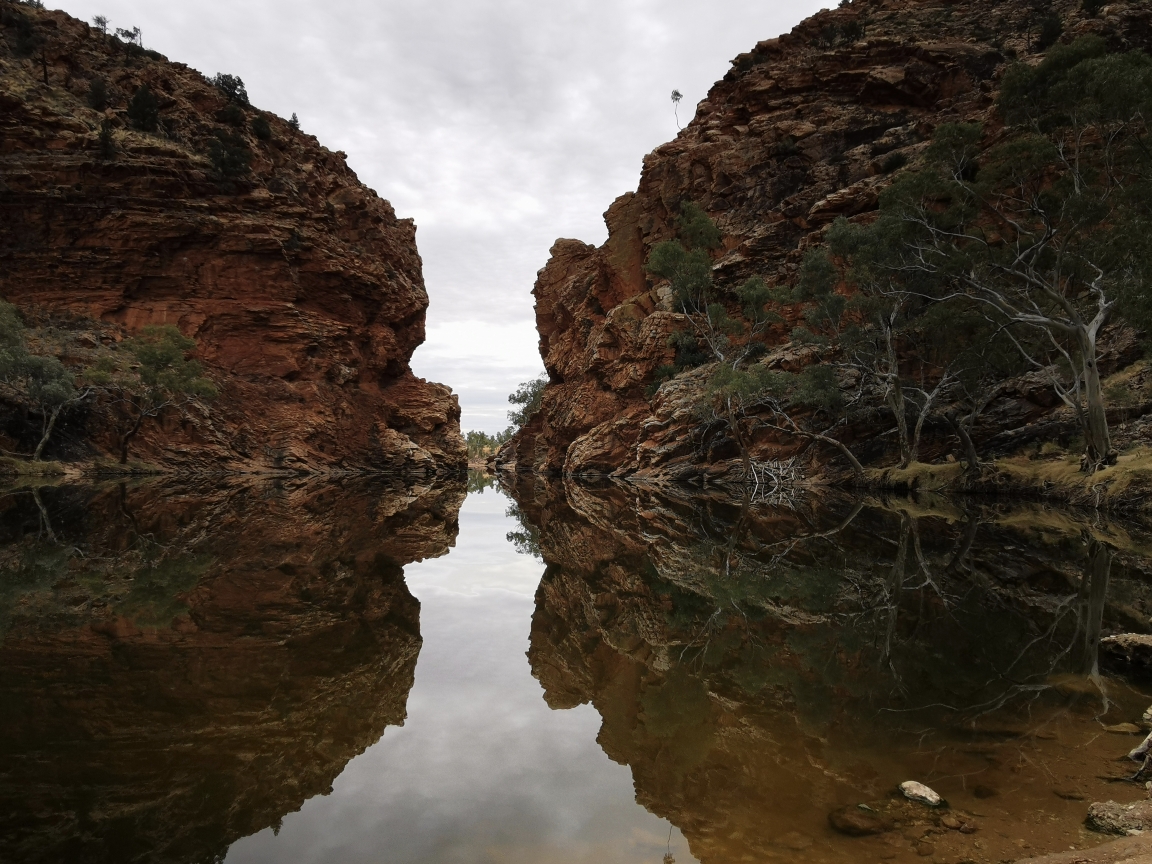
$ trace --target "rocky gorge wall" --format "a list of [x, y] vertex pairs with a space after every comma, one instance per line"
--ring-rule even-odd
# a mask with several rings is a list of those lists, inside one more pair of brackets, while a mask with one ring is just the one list
[[[788, 34], [761, 42], [739, 57], [699, 105], [694, 119], [676, 138], [645, 156], [638, 190], [620, 196], [604, 214], [610, 237], [599, 249], [573, 239], [558, 240], [533, 289], [541, 353], [549, 378], [539, 411], [497, 457], [498, 465], [542, 472], [689, 479], [735, 456], [735, 444], [711, 450], [693, 438], [695, 407], [710, 370], [706, 366], [679, 375], [650, 394], [655, 371], [675, 358], [669, 335], [685, 326], [667, 287], [644, 270], [654, 244], [672, 238], [682, 201], [697, 202], [718, 225], [724, 241], [713, 268], [713, 281], [723, 291], [757, 275], [771, 286], [792, 286], [805, 250], [822, 242], [823, 232], [838, 217], [867, 220], [892, 179], [888, 160], [914, 160], [939, 124], [954, 122], [1000, 123], [994, 110], [1000, 76], [1013, 58], [1033, 55], [1038, 5], [1015, 1], [951, 3], [934, 0], [854, 0], [804, 21]], [[1051, 418], [1057, 400], [1042, 375], [1016, 380], [990, 407], [973, 432], [980, 443], [999, 442], [1009, 449], [1021, 439], [1011, 434]], [[1079, 0], [1061, 0], [1043, 6], [1063, 19], [1065, 41], [1086, 33], [1101, 33], [1117, 51], [1152, 46], [1152, 11], [1145, 3], [1113, 2], [1094, 19], [1081, 12]], [[812, 361], [812, 349], [792, 344], [788, 336], [796, 320], [785, 320], [767, 334], [768, 365], [795, 373]], [[1100, 363], [1106, 373], [1128, 366], [1140, 353], [1131, 336], [1115, 330]], [[891, 446], [880, 439], [889, 422], [850, 428], [845, 440], [877, 456]], [[752, 444], [754, 458], [789, 456], [803, 442], [761, 434]], [[1119, 433], [1149, 436], [1148, 424]], [[813, 451], [812, 458], [826, 462], [836, 454]], [[929, 442], [928, 449], [939, 457], [942, 445]]]
[[[198, 71], [112, 38], [67, 15], [0, 0], [0, 295], [55, 331], [64, 363], [77, 369], [148, 324], [173, 324], [197, 343], [195, 354], [220, 392], [220, 398], [147, 424], [133, 445], [134, 455], [153, 464], [199, 470], [457, 470], [466, 462], [457, 399], [447, 387], [415, 378], [408, 364], [423, 339], [427, 299], [412, 219], [399, 219], [389, 203], [359, 181], [345, 159], [275, 115], [234, 104]], [[104, 399], [63, 418], [55, 453], [78, 458], [115, 452], [116, 407]], [[145, 83], [158, 98], [159, 126], [155, 134], [138, 131], [127, 120], [127, 102]], [[208, 156], [221, 141], [250, 150], [250, 171], [224, 177]], [[98, 79], [107, 85], [107, 107], [94, 108], [89, 93]], [[115, 153], [101, 154], [100, 131], [108, 123]], [[252, 121], [267, 122], [268, 136], [256, 135]]]

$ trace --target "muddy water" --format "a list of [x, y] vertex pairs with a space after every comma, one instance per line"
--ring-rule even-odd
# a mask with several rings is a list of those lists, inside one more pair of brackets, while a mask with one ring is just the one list
[[[1141, 739], [1117, 724], [1141, 722], [1152, 688], [1119, 675], [1099, 641], [1111, 632], [1148, 631], [1152, 600], [1152, 543], [1138, 526], [1049, 509], [931, 500], [823, 500], [783, 509], [689, 494], [523, 480], [503, 492], [474, 478], [470, 495], [464, 485], [258, 483], [220, 488], [163, 484], [9, 491], [0, 509], [0, 861], [465, 862], [1003, 861], [1103, 842], [1082, 827], [1091, 800], [1134, 801], [1146, 794], [1118, 758]], [[926, 782], [948, 800], [946, 810], [907, 804], [892, 791], [908, 778]], [[882, 833], [852, 837], [831, 827], [829, 815], [879, 829]]]

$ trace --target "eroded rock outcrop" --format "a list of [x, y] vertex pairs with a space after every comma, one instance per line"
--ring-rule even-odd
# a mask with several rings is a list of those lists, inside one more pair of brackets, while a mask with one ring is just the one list
[[[0, 31], [0, 296], [42, 318], [64, 335], [64, 362], [83, 367], [92, 346], [113, 343], [149, 324], [173, 324], [197, 342], [196, 355], [222, 394], [208, 410], [170, 411], [157, 423], [148, 423], [132, 446], [135, 454], [152, 463], [205, 470], [301, 469], [456, 470], [466, 463], [457, 399], [448, 388], [413, 377], [408, 360], [424, 338], [426, 294], [412, 220], [398, 218], [390, 204], [359, 182], [342, 153], [331, 151], [279, 118], [233, 102], [195, 70], [118, 41], [60, 12], [45, 12], [3, 0], [4, 24]], [[82, 438], [89, 454], [115, 453], [115, 405], [98, 404], [87, 414], [64, 420], [60, 446]], [[158, 101], [157, 132], [139, 132], [127, 120], [127, 103], [146, 84]], [[223, 168], [208, 155], [222, 147], [249, 151], [251, 171]], [[99, 134], [107, 122], [114, 152], [103, 152]], [[103, 85], [104, 104], [91, 93]]]
[[[552, 472], [682, 478], [699, 475], [701, 465], [734, 459], [736, 442], [706, 443], [691, 435], [707, 369], [680, 377], [651, 394], [654, 372], [675, 357], [667, 337], [686, 324], [673, 307], [670, 291], [643, 270], [653, 245], [672, 237], [682, 201], [695, 201], [717, 222], [724, 239], [712, 275], [722, 291], [757, 275], [772, 285], [792, 285], [804, 253], [837, 217], [868, 218], [892, 179], [891, 168], [917, 156], [941, 123], [999, 120], [993, 110], [1000, 75], [1012, 57], [1028, 55], [1035, 39], [1034, 4], [985, 0], [960, 5], [917, 0], [855, 0], [803, 22], [789, 34], [762, 42], [736, 59], [677, 138], [646, 156], [638, 190], [619, 197], [604, 215], [610, 237], [599, 249], [573, 240], [558, 240], [534, 287], [541, 354], [550, 379], [539, 413], [498, 456], [502, 467]], [[1061, 0], [1045, 7], [1062, 15], [1066, 38], [1101, 32], [1118, 50], [1152, 46], [1152, 13], [1144, 3], [1110, 3], [1098, 18], [1085, 16], [1077, 0]], [[1025, 378], [1001, 395], [975, 433], [983, 441], [1048, 416], [1056, 403], [1048, 383]], [[784, 320], [768, 334], [769, 366], [796, 372], [812, 360], [788, 341], [796, 320]], [[754, 457], [791, 456], [806, 442], [759, 432]], [[857, 426], [844, 436], [864, 457], [885, 451], [879, 428]], [[1140, 355], [1122, 347], [1106, 362], [1112, 370]]]
[[409, 488], [363, 482], [317, 486], [256, 485], [207, 488], [167, 486], [45, 489], [8, 494], [0, 513], [0, 765], [0, 858], [6, 861], [195, 862], [221, 860], [231, 842], [271, 826], [312, 796], [326, 794], [348, 761], [379, 739], [387, 726], [403, 723], [420, 646], [419, 604], [405, 587], [402, 564], [445, 554], [455, 540], [465, 484]]

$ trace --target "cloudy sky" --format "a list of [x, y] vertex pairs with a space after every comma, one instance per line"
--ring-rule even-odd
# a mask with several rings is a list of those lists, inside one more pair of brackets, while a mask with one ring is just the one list
[[332, 150], [343, 150], [361, 179], [393, 203], [399, 215], [415, 217], [430, 299], [427, 342], [412, 360], [417, 374], [451, 385], [462, 399], [464, 428], [494, 432], [506, 426], [507, 394], [540, 371], [530, 289], [556, 237], [572, 237], [599, 244], [606, 236], [601, 215], [616, 196], [637, 186], [642, 156], [677, 133], [669, 93], [677, 87], [684, 95], [679, 117], [684, 123], [735, 55], [787, 30], [831, 0], [566, 0], [180, 0], [48, 0], [76, 17], [108, 16], [112, 27], [141, 27], [144, 44], [209, 75], [223, 71], [243, 77], [253, 104], [287, 117], [296, 112], [304, 128]]

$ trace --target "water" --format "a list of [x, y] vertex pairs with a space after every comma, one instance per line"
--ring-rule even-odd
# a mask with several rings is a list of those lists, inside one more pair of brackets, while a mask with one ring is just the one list
[[[1139, 721], [1152, 696], [1143, 683], [1116, 676], [1099, 641], [1110, 632], [1150, 629], [1152, 545], [1141, 527], [1048, 508], [950, 500], [822, 500], [783, 510], [696, 494], [520, 479], [508, 497], [483, 483], [414, 487], [376, 483], [143, 484], [10, 490], [0, 508], [0, 861], [471, 862], [999, 861], [1102, 842], [1081, 825], [1090, 801], [1143, 797], [1121, 755], [1141, 739], [1115, 725]], [[892, 790], [907, 778], [927, 782], [948, 800], [947, 812], [904, 803]], [[849, 837], [829, 823], [859, 813], [890, 831]]]

